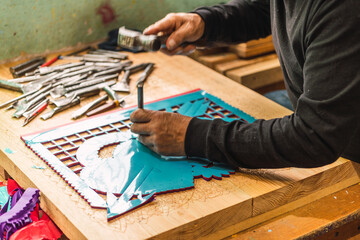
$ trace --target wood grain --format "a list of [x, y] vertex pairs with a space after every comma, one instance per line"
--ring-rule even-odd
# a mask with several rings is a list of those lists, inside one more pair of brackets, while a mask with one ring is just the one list
[[262, 56], [250, 59], [238, 59], [221, 63], [215, 65], [215, 70], [225, 75], [228, 71], [240, 68], [257, 63], [258, 63], [269, 60], [276, 59], [278, 55], [274, 54], [270, 54], [268, 55]]
[[252, 40], [248, 42], [230, 46], [229, 51], [234, 53], [238, 55], [241, 58], [250, 58], [255, 56], [259, 56], [267, 53], [274, 52], [274, 46], [272, 42], [272, 38], [273, 37], [269, 36], [267, 37], [262, 39], [256, 40]]
[[196, 59], [201, 63], [213, 69], [215, 68], [215, 65], [220, 63], [229, 61], [234, 60], [238, 58], [236, 54], [228, 52], [221, 52], [223, 53], [219, 53], [201, 56], [200, 56]]
[[[304, 238], [311, 239], [347, 239], [354, 235], [359, 233], [358, 224], [351, 230], [347, 228], [342, 230], [342, 226], [349, 223], [355, 219], [359, 219], [360, 213], [360, 184], [354, 185], [324, 197], [302, 207], [288, 212], [264, 223], [259, 226], [253, 227], [247, 230], [228, 237], [227, 240], [234, 239], [232, 240], [251, 239], [267, 239], [271, 240]], [[339, 234], [335, 235], [336, 231]]]
[[226, 76], [250, 88], [254, 89], [279, 82], [283, 81], [283, 76], [279, 61], [278, 59], [272, 59], [270, 60], [264, 61], [240, 68], [229, 71], [226, 72]]
[[[22, 121], [11, 117], [12, 112], [1, 110], [0, 132], [1, 136], [0, 147], [0, 164], [23, 187], [38, 187], [41, 192], [41, 206], [70, 239], [141, 239], [154, 237], [163, 239], [220, 238], [250, 227], [298, 207], [316, 199], [316, 196], [323, 196], [360, 181], [357, 173], [358, 167], [343, 159], [325, 167], [313, 169], [283, 169], [252, 171], [244, 169], [228, 178], [218, 181], [214, 180], [207, 182], [201, 179], [195, 180], [195, 188], [185, 191], [160, 195], [151, 203], [110, 222], [106, 222], [106, 210], [90, 208], [86, 202], [57, 175], [26, 147], [19, 136], [72, 122], [71, 113], [80, 106], [67, 110], [44, 122], [37, 118], [25, 127], [21, 127]], [[194, 89], [201, 88], [257, 118], [269, 119], [291, 114], [291, 112], [243, 86], [187, 57], [179, 56], [170, 57], [160, 53], [142, 53], [134, 55], [130, 53], [130, 59], [136, 63], [152, 61], [157, 65], [145, 84], [145, 102], [154, 100]], [[0, 103], [17, 96], [16, 93], [6, 90], [0, 90]], [[9, 74], [3, 65], [0, 69], [0, 78], [6, 78]], [[127, 99], [127, 105], [136, 105], [136, 94]], [[130, 85], [131, 91], [134, 92], [137, 76], [133, 76]], [[13, 150], [12, 154], [2, 152], [7, 147]], [[46, 167], [46, 169], [35, 169], [33, 165]]]

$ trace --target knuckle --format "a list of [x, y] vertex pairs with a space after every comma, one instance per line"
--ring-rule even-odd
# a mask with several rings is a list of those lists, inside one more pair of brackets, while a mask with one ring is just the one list
[[153, 111], [144, 109], [143, 111], [148, 118], [151, 118], [153, 114]]
[[174, 19], [176, 16], [176, 14], [174, 13], [168, 13], [166, 16], [166, 18], [170, 19]]
[[138, 110], [135, 110], [135, 111], [131, 113], [130, 117], [130, 121], [134, 122], [135, 121], [136, 121]]
[[159, 137], [157, 134], [153, 136], [153, 141], [156, 146], [160, 145], [159, 144]]

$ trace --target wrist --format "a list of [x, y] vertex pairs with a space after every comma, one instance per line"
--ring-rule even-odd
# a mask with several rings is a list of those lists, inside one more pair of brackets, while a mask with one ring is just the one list
[[195, 29], [196, 29], [195, 36], [196, 39], [194, 41], [201, 39], [204, 33], [205, 27], [205, 23], [201, 16], [199, 14], [195, 13], [189, 13], [191, 18], [191, 21]]

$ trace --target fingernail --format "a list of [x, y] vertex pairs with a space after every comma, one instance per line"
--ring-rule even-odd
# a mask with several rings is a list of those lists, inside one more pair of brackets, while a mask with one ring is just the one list
[[168, 43], [168, 47], [170, 51], [171, 50], [175, 48], [176, 42], [172, 39], [170, 39]]

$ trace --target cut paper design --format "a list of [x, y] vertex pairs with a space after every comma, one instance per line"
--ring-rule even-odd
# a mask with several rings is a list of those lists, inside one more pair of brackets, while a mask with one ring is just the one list
[[[39, 190], [32, 188], [28, 188], [22, 195], [21, 197], [11, 209], [0, 216], [0, 235], [1, 233], [0, 239], [2, 240], [5, 238], [6, 240], [9, 239], [12, 234], [23, 227], [31, 223], [30, 214], [35, 209], [36, 205], [39, 201]], [[8, 207], [6, 206], [3, 208], [5, 209]]]
[[[189, 159], [181, 157], [164, 157], [155, 153], [136, 140], [137, 136], [129, 131], [131, 123], [128, 119], [135, 108], [130, 108], [64, 126], [41, 133], [33, 134], [22, 137], [26, 144], [72, 187], [82, 197], [94, 208], [106, 208], [108, 220], [116, 217], [132, 210], [153, 200], [155, 195], [175, 191], [183, 190], [194, 187], [193, 179], [201, 177], [206, 180], [214, 178], [219, 180], [235, 171], [224, 164], [212, 163], [205, 159]], [[209, 119], [221, 118], [227, 121], [240, 120], [244, 122], [253, 122], [255, 119], [247, 114], [227, 104], [221, 100], [201, 90], [196, 90], [188, 93], [150, 103], [145, 105], [146, 109], [181, 113], [188, 116]], [[112, 145], [116, 145], [111, 157], [107, 158], [99, 158], [99, 151], [103, 148]], [[105, 194], [106, 198], [101, 197]]]

